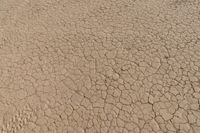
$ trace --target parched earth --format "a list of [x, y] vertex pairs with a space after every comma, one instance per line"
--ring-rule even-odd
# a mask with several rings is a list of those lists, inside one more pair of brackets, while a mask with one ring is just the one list
[[200, 133], [200, 0], [0, 0], [0, 133]]

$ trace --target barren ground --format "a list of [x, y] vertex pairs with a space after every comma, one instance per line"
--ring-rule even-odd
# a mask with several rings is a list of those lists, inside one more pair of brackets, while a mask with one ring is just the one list
[[200, 133], [200, 0], [0, 0], [0, 133]]

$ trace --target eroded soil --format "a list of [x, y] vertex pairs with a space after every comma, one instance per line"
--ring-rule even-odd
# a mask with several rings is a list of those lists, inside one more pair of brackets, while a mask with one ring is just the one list
[[200, 133], [200, 0], [0, 0], [0, 133]]

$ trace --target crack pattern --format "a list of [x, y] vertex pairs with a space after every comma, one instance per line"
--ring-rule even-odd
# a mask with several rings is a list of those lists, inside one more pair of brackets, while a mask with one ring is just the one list
[[199, 0], [53, 0], [49, 1], [45, 0], [0, 0], [0, 7], [0, 127], [0, 133], [199, 133], [200, 129], [200, 7]]

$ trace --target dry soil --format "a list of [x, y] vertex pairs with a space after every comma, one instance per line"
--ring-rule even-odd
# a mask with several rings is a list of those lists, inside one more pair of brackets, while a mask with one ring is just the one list
[[200, 133], [200, 0], [0, 0], [0, 133]]

